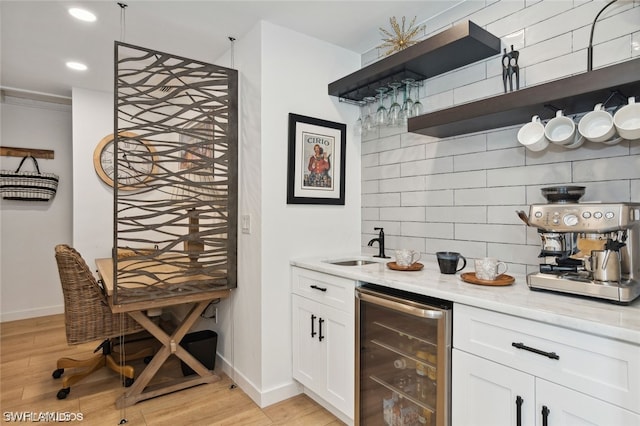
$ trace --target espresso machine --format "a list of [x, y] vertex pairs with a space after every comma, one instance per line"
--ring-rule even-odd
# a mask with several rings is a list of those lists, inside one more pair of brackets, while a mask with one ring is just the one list
[[527, 283], [530, 288], [536, 290], [547, 290], [603, 299], [620, 304], [628, 304], [640, 295], [640, 203], [574, 203], [531, 204], [527, 224], [537, 228], [541, 240], [540, 271], [527, 275]]

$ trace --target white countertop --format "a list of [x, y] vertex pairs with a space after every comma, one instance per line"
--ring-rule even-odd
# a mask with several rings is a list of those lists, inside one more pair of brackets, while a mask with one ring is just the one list
[[[362, 255], [291, 259], [291, 265], [364, 282], [376, 284], [508, 314], [514, 315], [538, 321], [633, 343], [640, 344], [640, 297], [627, 307], [603, 301], [593, 300], [556, 293], [532, 291], [527, 286], [525, 276], [513, 274], [516, 282], [508, 286], [483, 286], [466, 283], [459, 278], [459, 274], [453, 275], [441, 274], [436, 262], [420, 261], [425, 265], [421, 271], [395, 271], [388, 268], [385, 264], [392, 259], [383, 260]], [[357, 258], [375, 260], [376, 263], [359, 266], [345, 266], [333, 265], [324, 261]], [[461, 272], [473, 272], [468, 267]]]

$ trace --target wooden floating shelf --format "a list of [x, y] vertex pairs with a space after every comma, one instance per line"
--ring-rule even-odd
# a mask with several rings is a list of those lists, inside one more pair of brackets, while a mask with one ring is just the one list
[[470, 21], [464, 21], [410, 47], [391, 55], [334, 82], [328, 84], [328, 94], [349, 101], [359, 101], [368, 96], [376, 96], [376, 88], [383, 86], [387, 87], [390, 82], [410, 78], [421, 80], [441, 74], [500, 53], [500, 39]]
[[640, 58], [550, 82], [433, 112], [410, 118], [407, 131], [441, 138], [521, 124], [530, 121], [533, 115], [540, 115], [543, 119], [552, 117], [552, 111], [546, 106], [562, 109], [566, 116], [593, 110], [594, 106], [607, 100], [615, 90], [625, 97], [640, 96]]
[[54, 150], [36, 149], [27, 148], [9, 147], [0, 147], [0, 156], [24, 157], [29, 155], [35, 158], [54, 159]]

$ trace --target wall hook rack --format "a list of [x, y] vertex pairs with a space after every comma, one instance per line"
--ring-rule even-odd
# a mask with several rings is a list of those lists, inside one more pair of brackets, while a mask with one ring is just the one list
[[22, 157], [29, 156], [29, 155], [35, 158], [50, 159], [54, 159], [54, 152], [53, 150], [12, 147], [0, 146], [0, 156]]

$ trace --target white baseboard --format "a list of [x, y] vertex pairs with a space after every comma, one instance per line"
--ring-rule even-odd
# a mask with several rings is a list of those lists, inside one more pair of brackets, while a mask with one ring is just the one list
[[221, 360], [222, 369], [242, 391], [246, 393], [260, 408], [263, 408], [302, 393], [303, 388], [297, 382], [293, 381], [282, 386], [265, 391], [259, 389], [241, 373], [235, 369], [223, 358], [217, 353], [218, 360]]
[[64, 306], [59, 304], [58, 306], [54, 306], [38, 308], [23, 310], [19, 311], [5, 312], [0, 313], [0, 322], [14, 321], [17, 320], [27, 319], [44, 316], [64, 313]]
[[304, 388], [304, 393], [308, 396], [326, 409], [338, 418], [343, 422], [349, 426], [354, 426], [354, 419], [349, 418], [343, 413], [321, 397], [314, 392], [308, 389], [309, 388]]

